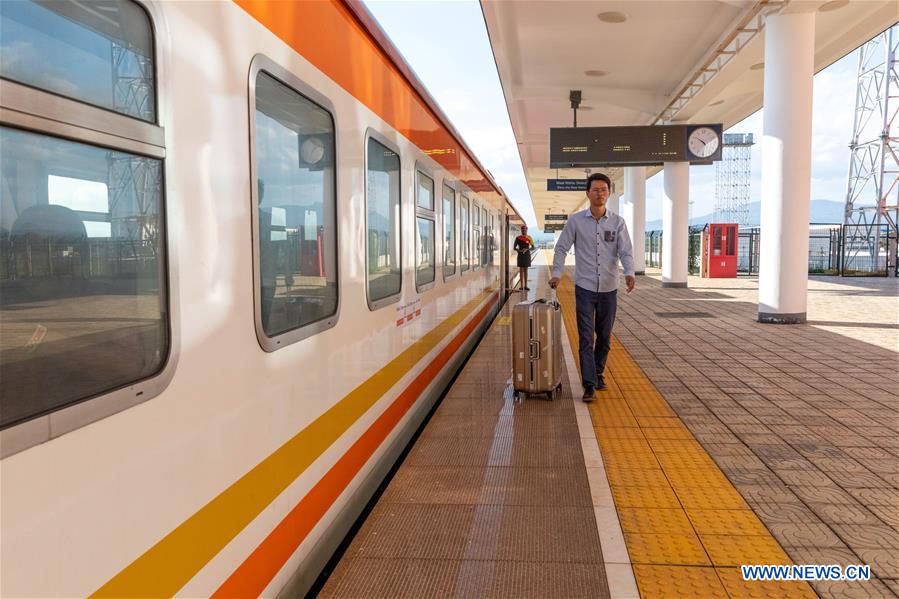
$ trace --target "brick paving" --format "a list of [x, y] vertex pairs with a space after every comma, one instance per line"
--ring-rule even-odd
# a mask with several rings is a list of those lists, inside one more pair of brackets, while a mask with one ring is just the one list
[[757, 280], [753, 278], [725, 279], [690, 278], [687, 289], [662, 289], [656, 272], [638, 280], [638, 292], [620, 299], [615, 335], [796, 564], [870, 564], [873, 580], [864, 583], [822, 582], [811, 584], [821, 597], [899, 597], [899, 319], [899, 282], [895, 279], [842, 279], [834, 276], [810, 279], [808, 324], [787, 326], [757, 324]]

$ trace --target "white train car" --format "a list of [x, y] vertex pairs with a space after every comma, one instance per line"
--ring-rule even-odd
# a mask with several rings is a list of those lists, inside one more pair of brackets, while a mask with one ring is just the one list
[[0, 400], [0, 527], [0, 595], [5, 597], [114, 596], [245, 596], [305, 593], [503, 301], [514, 210], [362, 7], [353, 2], [165, 2], [154, 0], [29, 0], [0, 3]]

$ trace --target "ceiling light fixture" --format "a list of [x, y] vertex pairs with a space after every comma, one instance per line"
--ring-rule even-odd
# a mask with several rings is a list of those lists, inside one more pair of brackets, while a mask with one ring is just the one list
[[838, 10], [845, 7], [849, 4], [849, 0], [831, 0], [833, 1], [827, 2], [818, 8], [818, 12], [829, 12]]
[[762, 70], [766, 67], [765, 66], [764, 62], [760, 62], [754, 64], [750, 66], [750, 70], [756, 71], [758, 70]]
[[607, 23], [611, 23], [616, 24], [625, 22], [627, 19], [627, 15], [621, 12], [615, 11], [609, 11], [603, 12], [597, 15], [600, 21]]
[[711, 107], [720, 105], [724, 103], [724, 101], [723, 99], [714, 102], [709, 105]]
[[586, 76], [595, 77], [602, 77], [607, 75], [607, 72], [602, 70], [587, 70], [583, 72]]

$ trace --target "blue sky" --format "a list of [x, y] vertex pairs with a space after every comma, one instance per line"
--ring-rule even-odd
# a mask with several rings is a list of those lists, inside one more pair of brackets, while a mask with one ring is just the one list
[[[536, 224], [535, 218], [479, 3], [475, 0], [454, 0], [405, 2], [393, 0], [365, 0], [367, 6], [483, 164], [488, 168], [529, 223]], [[849, 156], [848, 144], [852, 133], [858, 54], [853, 52], [816, 75], [814, 84], [812, 198], [845, 202]], [[714, 211], [715, 166], [691, 167], [691, 215], [698, 216]], [[647, 181], [647, 222], [661, 218], [662, 173]], [[761, 143], [757, 143], [752, 150], [751, 202], [760, 200]], [[728, 131], [751, 133], [760, 141], [762, 130], [762, 115], [760, 110]]]

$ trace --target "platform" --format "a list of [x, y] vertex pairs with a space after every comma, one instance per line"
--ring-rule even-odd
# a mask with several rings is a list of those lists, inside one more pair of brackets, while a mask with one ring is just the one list
[[[573, 288], [567, 275], [559, 291], [568, 340], [563, 399], [552, 403], [538, 398], [514, 403], [510, 388], [510, 310], [515, 298], [507, 303], [374, 507], [321, 591], [321, 597], [770, 597], [889, 597], [899, 594], [899, 403], [896, 363], [899, 350], [899, 288], [895, 279], [811, 278], [807, 325], [763, 325], [755, 322], [757, 280], [690, 279], [688, 289], [661, 289], [658, 273], [648, 272], [633, 295], [620, 294], [614, 341], [606, 376], [609, 387], [591, 404], [581, 403], [576, 361]], [[873, 580], [865, 582], [745, 582], [740, 575], [740, 564], [870, 564]], [[531, 297], [544, 291], [548, 273], [543, 255], [533, 267]]]

